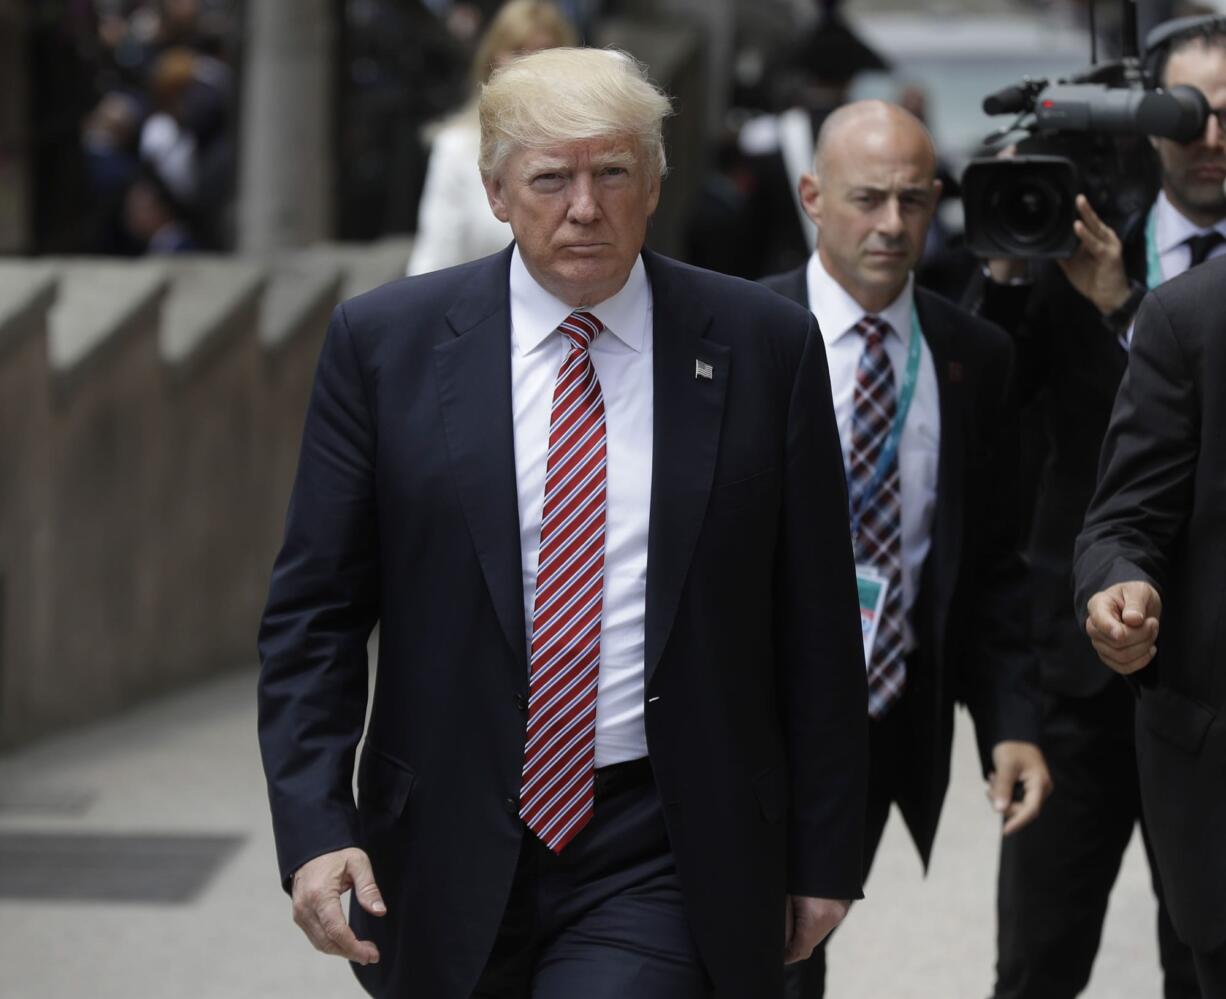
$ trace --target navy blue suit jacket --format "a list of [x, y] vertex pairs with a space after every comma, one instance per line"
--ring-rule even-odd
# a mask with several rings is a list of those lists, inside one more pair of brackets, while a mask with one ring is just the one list
[[[356, 933], [377, 943], [383, 960], [357, 972], [371, 994], [456, 999], [469, 995], [486, 961], [507, 900], [524, 830], [517, 815], [528, 677], [511, 408], [509, 250], [474, 263], [389, 284], [336, 309], [319, 363], [286, 530], [261, 630], [260, 734], [283, 880], [316, 855], [355, 844], [368, 851], [389, 912], [381, 920], [351, 909]], [[842, 465], [822, 341], [810, 313], [757, 286], [644, 253], [654, 304], [654, 431], [645, 633], [645, 724], [650, 757], [696, 943], [719, 995], [756, 998], [779, 991], [785, 894], [859, 898], [866, 775], [866, 693]], [[367, 639], [380, 622], [379, 662], [354, 801], [351, 778], [368, 698]], [[711, 365], [712, 378], [695, 377], [696, 360]]]

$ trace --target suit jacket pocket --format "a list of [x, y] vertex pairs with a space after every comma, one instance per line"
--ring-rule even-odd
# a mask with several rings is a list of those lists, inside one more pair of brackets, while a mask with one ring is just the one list
[[776, 466], [752, 474], [717, 483], [712, 486], [709, 503], [709, 512], [715, 513], [738, 512], [747, 508], [754, 508], [765, 504], [778, 489], [779, 470]]
[[1144, 687], [1138, 707], [1139, 717], [1148, 730], [1158, 737], [1190, 754], [1198, 754], [1216, 714], [1207, 706], [1167, 687]]
[[764, 818], [769, 824], [775, 824], [782, 820], [787, 810], [787, 790], [783, 768], [773, 767], [758, 773], [752, 779], [752, 784]]
[[415, 779], [413, 770], [400, 761], [367, 744], [363, 750], [358, 773], [358, 787], [360, 803], [370, 805], [398, 818], [402, 815], [409, 798]]

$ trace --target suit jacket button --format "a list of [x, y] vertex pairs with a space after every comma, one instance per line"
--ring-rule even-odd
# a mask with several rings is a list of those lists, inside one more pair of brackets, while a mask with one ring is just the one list
[[516, 814], [518, 813], [518, 800], [514, 797], [507, 797], [504, 801], [504, 806], [509, 813]]
[[514, 702], [517, 709], [521, 711], [526, 711], [528, 707], [528, 697], [519, 691], [514, 696]]

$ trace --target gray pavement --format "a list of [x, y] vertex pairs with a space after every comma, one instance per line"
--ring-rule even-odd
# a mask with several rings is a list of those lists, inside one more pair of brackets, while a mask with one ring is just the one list
[[[17, 833], [207, 834], [242, 837], [240, 844], [193, 899], [182, 903], [41, 901], [0, 897], [0, 995], [6, 999], [145, 999], [310, 999], [361, 994], [343, 962], [315, 954], [290, 921], [287, 901], [278, 887], [255, 737], [254, 672], [246, 671], [155, 702], [105, 722], [0, 756], [0, 838]], [[984, 801], [969, 724], [959, 717], [953, 783], [927, 880], [897, 816], [892, 819], [862, 904], [856, 906], [831, 946], [831, 995], [835, 999], [924, 997], [928, 999], [985, 999], [992, 982], [997, 824]], [[1088, 999], [1151, 999], [1161, 994], [1153, 933], [1153, 907], [1143, 855], [1135, 838], [1111, 903], [1106, 932]]]

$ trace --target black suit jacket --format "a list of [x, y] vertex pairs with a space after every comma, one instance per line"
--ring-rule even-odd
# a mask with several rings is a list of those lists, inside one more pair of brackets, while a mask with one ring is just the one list
[[[1095, 486], [1095, 470], [1111, 410], [1128, 355], [1117, 334], [1106, 327], [1096, 307], [1075, 290], [1055, 262], [1043, 262], [1032, 286], [1002, 286], [986, 280], [979, 285], [977, 312], [1013, 335], [1016, 347], [1019, 401], [1027, 412], [1027, 453], [1036, 456], [1030, 471], [1039, 481], [1022, 483], [1033, 504], [1026, 554], [1032, 576], [1032, 634], [1044, 690], [1072, 696], [1091, 696], [1113, 682], [1067, 613], [1072, 574], [1073, 546]], [[1136, 281], [1145, 282], [1144, 216], [1124, 238], [1125, 271]]]
[[[1006, 333], [930, 292], [917, 288], [915, 302], [924, 337], [932, 353], [938, 386], [940, 422], [937, 495], [931, 542], [912, 616], [919, 644], [908, 664], [908, 690], [903, 702], [911, 716], [913, 773], [901, 783], [899, 804], [925, 864], [929, 857], [949, 777], [954, 703], [963, 701], [973, 714], [984, 770], [989, 769], [991, 748], [1002, 739], [1038, 742], [1039, 712], [1036, 665], [1027, 641], [1027, 584], [1018, 538], [1017, 415], [1011, 376], [1013, 351]], [[765, 280], [767, 286], [809, 308], [805, 267]]]
[[1145, 579], [1159, 590], [1163, 602], [1157, 658], [1139, 674], [1136, 740], [1143, 805], [1173, 922], [1180, 936], [1197, 951], [1212, 951], [1226, 942], [1226, 645], [1226, 365], [1226, 260], [1212, 260], [1160, 286], [1145, 299], [1136, 321], [1129, 361], [1104, 443], [1097, 490], [1077, 542], [1075, 624], [1083, 626], [1089, 597], [1116, 582]]
[[[470, 264], [392, 283], [338, 307], [329, 328], [308, 413], [298, 474], [261, 632], [260, 734], [283, 879], [311, 857], [353, 844], [368, 850], [389, 911], [381, 920], [351, 909], [355, 932], [378, 943], [383, 960], [357, 973], [373, 995], [445, 999], [469, 995], [487, 958], [507, 900], [524, 829], [516, 813], [525, 735], [528, 676], [511, 407], [508, 251]], [[757, 286], [644, 253], [654, 304], [654, 431], [645, 628], [646, 736], [695, 941], [720, 995], [757, 999], [780, 989], [784, 893], [843, 898], [859, 897], [866, 774], [866, 690], [843, 478], [823, 345], [811, 316]], [[354, 801], [350, 783], [367, 700], [366, 642], [376, 620], [381, 624], [379, 666]], [[711, 379], [696, 377], [696, 360], [712, 366]]]

